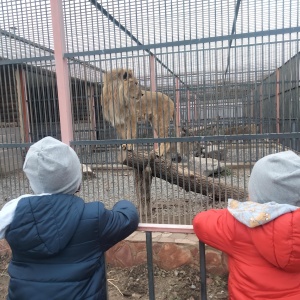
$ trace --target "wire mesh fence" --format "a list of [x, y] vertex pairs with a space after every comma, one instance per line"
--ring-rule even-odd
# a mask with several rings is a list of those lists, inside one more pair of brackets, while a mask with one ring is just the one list
[[[2, 203], [31, 190], [22, 172], [22, 164], [29, 145], [47, 135], [62, 139], [64, 132], [63, 124], [68, 118], [68, 111], [61, 107], [60, 83], [61, 79], [60, 64], [56, 61], [57, 43], [61, 46], [63, 59], [67, 67], [67, 76], [64, 87], [69, 93], [72, 137], [68, 140], [78, 154], [83, 165], [84, 178], [80, 195], [87, 201], [100, 200], [110, 207], [120, 198], [130, 199], [140, 207], [141, 222], [189, 224], [198, 211], [214, 207], [225, 207], [228, 197], [246, 198], [248, 178], [255, 162], [265, 155], [289, 149], [300, 152], [299, 57], [300, 5], [297, 0], [263, 1], [218, 0], [198, 1], [169, 0], [165, 1], [102, 1], [98, 0], [50, 1], [25, 0], [20, 2], [0, 0], [0, 163], [0, 192]], [[119, 79], [110, 86], [114, 105], [107, 106], [104, 79], [115, 69], [123, 69]], [[56, 25], [60, 20], [64, 26], [58, 31]], [[131, 79], [138, 84], [130, 90]], [[132, 92], [144, 95], [137, 98]]]

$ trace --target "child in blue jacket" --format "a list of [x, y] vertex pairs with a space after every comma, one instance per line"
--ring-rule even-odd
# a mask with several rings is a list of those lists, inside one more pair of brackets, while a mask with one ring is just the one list
[[124, 200], [117, 202], [112, 210], [107, 210], [101, 202], [86, 203], [80, 198], [74, 195], [80, 188], [82, 177], [80, 161], [74, 150], [65, 144], [51, 137], [46, 137], [31, 146], [26, 156], [23, 169], [29, 180], [34, 195], [24, 195], [7, 203], [0, 212], [0, 238], [6, 238], [12, 250], [12, 259], [9, 265], [8, 271], [11, 278], [8, 293], [8, 300], [73, 300], [77, 299], [100, 300], [106, 299], [106, 276], [104, 258], [104, 253], [114, 245], [128, 236], [137, 229], [139, 219], [137, 210], [131, 202]]

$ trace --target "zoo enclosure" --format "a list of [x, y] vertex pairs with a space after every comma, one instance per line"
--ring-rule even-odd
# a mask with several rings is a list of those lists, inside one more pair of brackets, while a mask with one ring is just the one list
[[[196, 174], [206, 174], [207, 179], [200, 181], [200, 192], [189, 182], [184, 182], [185, 188], [174, 183], [180, 182], [178, 174], [164, 175], [161, 167], [153, 171], [157, 176], [153, 179], [151, 189], [151, 216], [141, 216], [141, 220], [155, 223], [190, 224], [193, 217], [198, 211], [214, 207], [224, 207], [226, 202], [220, 200], [218, 188], [221, 184], [230, 197], [230, 188], [246, 189], [248, 177], [252, 166], [261, 156], [287, 149], [300, 151], [299, 130], [299, 19], [300, 5], [297, 0], [263, 1], [228, 0], [190, 1], [177, 0], [157, 1], [98, 1], [92, 0], [56, 1], [8, 1], [0, 0], [2, 9], [0, 23], [1, 36], [0, 71], [0, 134], [1, 190], [2, 202], [29, 191], [28, 183], [20, 171], [26, 150], [30, 144], [47, 135], [53, 136], [71, 144], [80, 156], [81, 161], [93, 170], [94, 175], [88, 174], [83, 183], [81, 194], [87, 201], [100, 199], [110, 206], [119, 198], [128, 198], [137, 203], [132, 169], [119, 163], [118, 158], [120, 144], [130, 141], [117, 139], [114, 128], [103, 118], [101, 105], [102, 77], [104, 71], [120, 67], [133, 69], [140, 83], [145, 89], [163, 92], [172, 98], [176, 107], [176, 116], [170, 127], [169, 137], [159, 138], [154, 136], [148, 122], [139, 122], [139, 136], [131, 141], [146, 152], [152, 150], [152, 144], [159, 142], [172, 142], [173, 148], [171, 157], [175, 171], [186, 170], [186, 181]], [[215, 190], [207, 192], [207, 181], [212, 182]], [[213, 165], [211, 176], [207, 175], [208, 165]], [[182, 159], [179, 163], [177, 151]]]

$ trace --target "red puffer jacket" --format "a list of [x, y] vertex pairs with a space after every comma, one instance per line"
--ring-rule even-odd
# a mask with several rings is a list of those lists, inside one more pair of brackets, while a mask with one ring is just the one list
[[241, 223], [232, 216], [226, 208], [219, 210], [211, 210], [199, 213], [193, 220], [194, 230], [198, 238], [207, 244], [228, 254], [229, 277], [228, 286], [230, 300], [242, 300], [246, 299], [265, 300], [271, 299], [292, 300], [300, 300], [300, 209], [291, 213], [287, 213], [264, 225], [251, 229]]

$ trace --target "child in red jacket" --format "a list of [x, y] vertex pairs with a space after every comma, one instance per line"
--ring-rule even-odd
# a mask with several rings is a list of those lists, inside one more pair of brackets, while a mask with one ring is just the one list
[[214, 209], [199, 213], [193, 220], [194, 230], [199, 239], [207, 244], [228, 254], [229, 281], [228, 279], [229, 299], [240, 300], [246, 299], [265, 300], [269, 299], [300, 300], [300, 212], [299, 208], [300, 204], [300, 157], [291, 151], [287, 151], [269, 155], [259, 160], [255, 165], [250, 176], [248, 188], [250, 201], [242, 202], [229, 199], [227, 209], [218, 210]]

